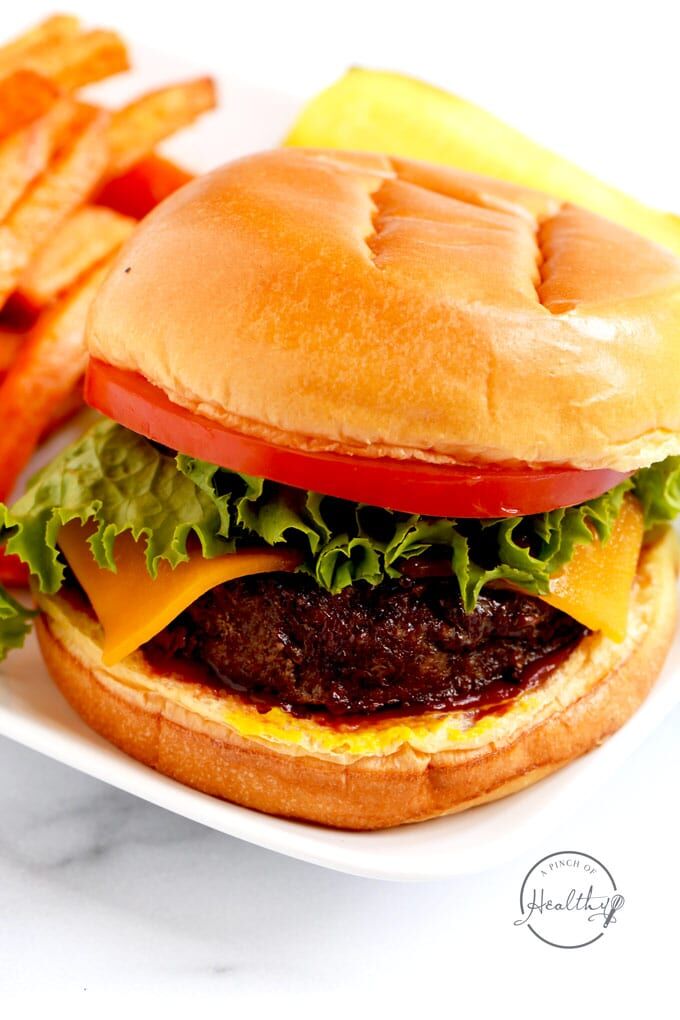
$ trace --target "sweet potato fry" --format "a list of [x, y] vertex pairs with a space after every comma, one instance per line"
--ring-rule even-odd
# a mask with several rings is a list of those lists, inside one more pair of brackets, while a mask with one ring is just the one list
[[0, 58], [0, 75], [21, 68], [34, 71], [48, 78], [67, 91], [72, 91], [129, 68], [129, 62], [124, 42], [116, 32], [98, 29], [83, 33], [72, 33], [56, 40], [46, 38], [4, 59]]
[[46, 169], [63, 136], [63, 132], [73, 115], [73, 105], [70, 99], [57, 100], [46, 113], [13, 133], [0, 140], [0, 221], [4, 220], [32, 182]]
[[47, 113], [60, 96], [60, 90], [54, 83], [32, 71], [18, 70], [0, 80], [0, 139], [18, 130]]
[[192, 179], [193, 174], [164, 158], [153, 154], [138, 163], [125, 173], [108, 181], [95, 198], [97, 202], [125, 215], [140, 220], [165, 198]]
[[76, 35], [80, 30], [80, 24], [78, 18], [68, 15], [52, 15], [35, 26], [0, 48], [0, 74], [18, 66], [22, 66], [33, 51], [42, 49], [46, 46], [58, 46], [67, 39]]
[[27, 268], [18, 289], [20, 299], [32, 308], [40, 308], [68, 289], [93, 266], [118, 248], [134, 229], [137, 221], [102, 206], [82, 206], [65, 218]]
[[23, 247], [20, 241], [7, 225], [3, 224], [0, 227], [0, 309], [20, 278], [25, 263]]
[[25, 335], [23, 331], [2, 327], [0, 330], [0, 382], [10, 368], [16, 357], [22, 343]]
[[[8, 497], [37, 445], [81, 406], [80, 382], [85, 365], [84, 332], [89, 305], [113, 257], [140, 217], [192, 176], [154, 153], [156, 145], [215, 106], [215, 88], [209, 77], [188, 81], [152, 92], [112, 114], [81, 102], [69, 93], [129, 66], [125, 45], [116, 33], [102, 30], [83, 31], [77, 18], [53, 16], [0, 49], [0, 311], [0, 500]], [[0, 579], [21, 581], [26, 573], [0, 550]]]
[[39, 440], [40, 444], [48, 440], [52, 434], [70, 421], [83, 407], [83, 386], [81, 380], [53, 409], [49, 420], [42, 432]]
[[0, 500], [8, 499], [19, 475], [28, 462], [41, 436], [52, 421], [54, 413], [77, 385], [84, 371], [87, 359], [84, 340], [86, 318], [92, 300], [109, 266], [110, 259], [97, 266], [73, 288], [66, 297], [41, 316], [25, 341], [0, 387]]
[[28, 126], [0, 141], [0, 220], [3, 220], [33, 180], [45, 169], [50, 155], [49, 138], [42, 132], [35, 130], [34, 125]]
[[93, 116], [72, 142], [66, 146], [46, 172], [39, 177], [13, 209], [0, 230], [0, 308], [15, 288], [33, 257], [64, 218], [90, 196], [98, 184], [107, 165], [109, 155], [107, 141], [108, 116], [102, 112]]
[[117, 33], [106, 30], [94, 30], [68, 40], [58, 51], [52, 51], [32, 65], [34, 69], [46, 75], [67, 91], [72, 91], [115, 74], [129, 69], [129, 60], [125, 44]]
[[123, 174], [142, 159], [150, 154], [156, 145], [173, 133], [190, 124], [201, 114], [216, 107], [216, 93], [213, 81], [209, 77], [195, 80], [163, 88], [148, 94], [112, 114], [109, 135], [111, 155], [108, 173], [109, 179]]

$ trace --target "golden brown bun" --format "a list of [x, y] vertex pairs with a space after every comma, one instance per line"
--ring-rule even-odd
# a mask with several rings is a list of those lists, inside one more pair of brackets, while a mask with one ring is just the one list
[[[381, 727], [372, 725], [362, 754], [358, 743], [331, 751], [310, 753], [300, 746], [326, 727], [289, 718], [291, 740], [262, 723], [258, 734], [245, 737], [243, 719], [232, 710], [239, 698], [152, 673], [139, 653], [118, 667], [101, 666], [98, 625], [57, 598], [40, 596], [39, 638], [49, 671], [70, 703], [89, 725], [133, 757], [197, 789], [265, 812], [352, 829], [384, 828], [461, 810], [520, 790], [596, 746], [627, 720], [647, 695], [662, 666], [673, 633], [676, 613], [676, 543], [671, 531], [642, 553], [626, 640], [618, 645], [598, 634], [587, 637], [540, 687], [520, 698], [505, 713], [485, 718], [465, 730], [465, 712], [403, 722], [400, 747], [387, 753], [370, 753]], [[421, 747], [441, 742], [443, 732], [449, 745], [428, 754]], [[403, 738], [413, 722], [412, 737]]]
[[92, 310], [88, 346], [95, 357], [141, 374], [167, 392], [173, 401], [236, 429], [287, 446], [431, 460], [550, 463], [632, 469], [680, 451], [680, 403], [677, 398], [677, 366], [680, 361], [680, 261], [660, 247], [590, 213], [537, 192], [460, 171], [377, 155], [278, 150], [234, 162], [188, 185], [151, 214], [124, 249]]

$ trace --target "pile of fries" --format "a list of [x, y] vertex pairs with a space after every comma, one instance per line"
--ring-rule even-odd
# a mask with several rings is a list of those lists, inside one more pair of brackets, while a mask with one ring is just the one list
[[[108, 111], [82, 101], [76, 93], [82, 87], [129, 68], [125, 43], [114, 31], [85, 30], [74, 16], [53, 16], [0, 49], [0, 500], [7, 500], [39, 443], [81, 406], [80, 383], [85, 367], [84, 330], [88, 307], [114, 255], [141, 217], [163, 198], [189, 179], [191, 175], [153, 153], [159, 143], [215, 106], [215, 88], [209, 77], [168, 86], [143, 96], [121, 109]], [[22, 583], [25, 576], [13, 558], [0, 556], [0, 583]]]

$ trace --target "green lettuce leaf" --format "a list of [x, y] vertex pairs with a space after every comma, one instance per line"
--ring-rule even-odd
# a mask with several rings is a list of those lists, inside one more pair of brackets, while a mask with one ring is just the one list
[[60, 527], [75, 519], [97, 526], [88, 542], [98, 566], [115, 571], [114, 543], [117, 535], [129, 530], [136, 540], [144, 538], [148, 571], [155, 577], [160, 559], [168, 560], [174, 566], [187, 559], [187, 539], [192, 532], [199, 538], [204, 555], [210, 557], [224, 553], [230, 522], [226, 500], [207, 492], [176, 468], [175, 460], [138, 435], [103, 419], [34, 477], [25, 493], [10, 510], [0, 504], [0, 541], [6, 540], [7, 553], [15, 553], [26, 563], [42, 592], [55, 593], [61, 586], [65, 566], [56, 545]]
[[[301, 571], [313, 577], [321, 587], [333, 593], [361, 580], [374, 585], [387, 578], [397, 578], [403, 561], [433, 550], [449, 558], [466, 610], [472, 610], [484, 585], [503, 580], [536, 595], [548, 592], [550, 577], [570, 559], [576, 546], [609, 538], [626, 492], [633, 490], [643, 505], [648, 528], [669, 520], [680, 511], [680, 457], [646, 468], [598, 498], [576, 506], [541, 514], [502, 520], [440, 519], [400, 513], [332, 498], [233, 472], [185, 455], [177, 455], [107, 420], [102, 420], [40, 472], [10, 510], [0, 504], [0, 542], [27, 564], [38, 589], [49, 594], [59, 590], [66, 569], [57, 544], [60, 527], [75, 519], [91, 527], [89, 542], [94, 558], [101, 568], [115, 571], [115, 539], [125, 530], [144, 543], [148, 572], [155, 577], [161, 559], [175, 566], [188, 558], [187, 543], [193, 535], [207, 559], [253, 544], [294, 546], [302, 553]], [[0, 650], [18, 645], [26, 629], [26, 617], [8, 596], [0, 595]]]
[[14, 599], [0, 587], [0, 662], [11, 649], [22, 647], [25, 639], [30, 630], [30, 622], [36, 613], [27, 609]]
[[670, 523], [680, 512], [680, 456], [675, 456], [639, 470], [633, 477], [633, 489], [644, 510], [646, 530], [661, 524]]

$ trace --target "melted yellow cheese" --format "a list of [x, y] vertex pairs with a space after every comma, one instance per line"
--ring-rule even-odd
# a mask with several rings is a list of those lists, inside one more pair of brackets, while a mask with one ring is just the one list
[[173, 569], [167, 561], [160, 561], [157, 579], [152, 579], [147, 570], [143, 543], [134, 541], [129, 532], [123, 533], [116, 540], [115, 549], [116, 573], [102, 569], [96, 564], [87, 542], [88, 532], [76, 520], [60, 530], [59, 544], [73, 572], [88, 596], [104, 631], [103, 661], [106, 666], [114, 665], [157, 634], [201, 595], [218, 585], [245, 575], [293, 569], [300, 563], [300, 554], [288, 550], [252, 549], [205, 560], [199, 548], [191, 553], [189, 560]]
[[[172, 569], [166, 561], [161, 561], [156, 580], [148, 574], [143, 543], [135, 542], [129, 533], [120, 534], [115, 545], [116, 573], [101, 569], [94, 560], [87, 542], [88, 532], [76, 520], [60, 530], [59, 544], [71, 568], [90, 600], [104, 631], [103, 662], [108, 666], [116, 664], [157, 634], [205, 592], [222, 583], [251, 574], [295, 569], [301, 560], [299, 554], [289, 550], [255, 549], [226, 554], [215, 559], [205, 559], [199, 549], [193, 550], [188, 561]], [[544, 601], [566, 613], [593, 631], [600, 631], [617, 642], [625, 638], [631, 593], [643, 536], [642, 513], [636, 500], [627, 499], [608, 542], [577, 546], [571, 560], [551, 581], [550, 595], [542, 596]]]
[[550, 581], [550, 594], [542, 597], [543, 601], [561, 610], [593, 631], [600, 631], [618, 643], [625, 638], [633, 582], [635, 578], [644, 530], [642, 510], [635, 499], [627, 497], [608, 541], [577, 546], [570, 561]]

